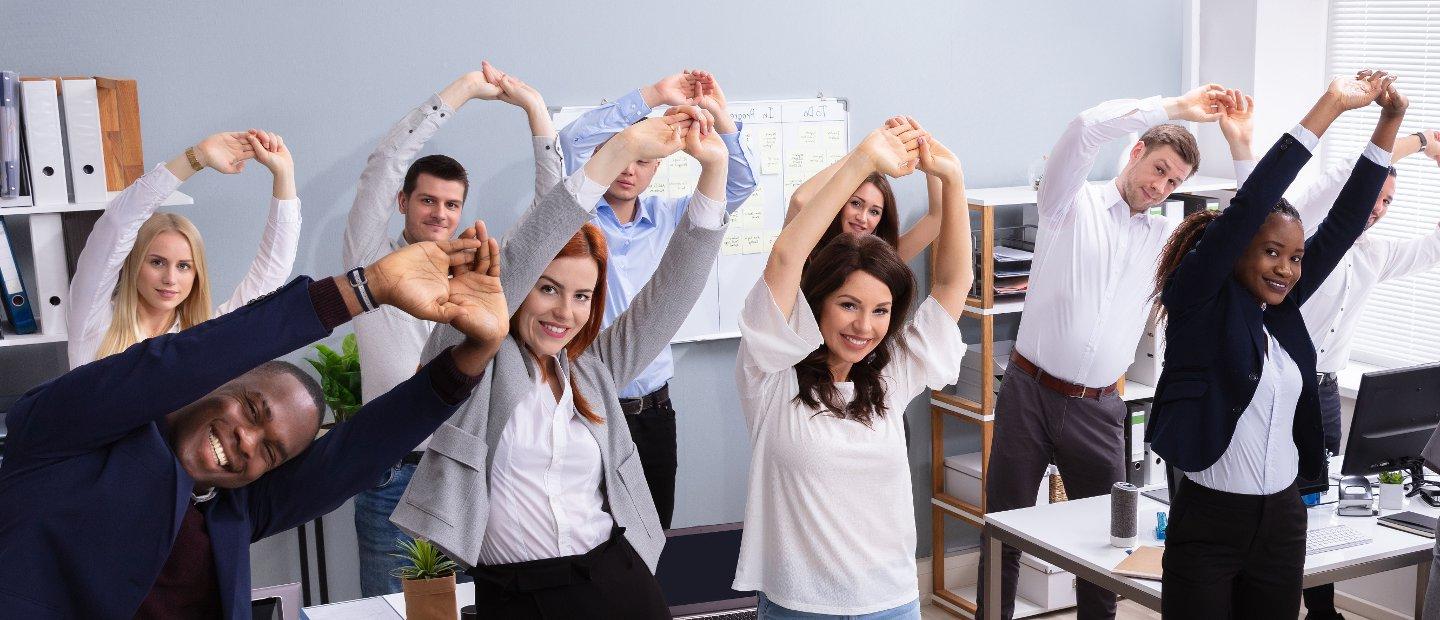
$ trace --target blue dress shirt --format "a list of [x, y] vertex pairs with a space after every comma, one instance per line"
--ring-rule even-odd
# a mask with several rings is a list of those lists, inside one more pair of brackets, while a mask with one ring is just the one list
[[[651, 195], [638, 198], [634, 220], [623, 224], [603, 198], [598, 204], [594, 221], [604, 233], [609, 249], [606, 306], [603, 326], [607, 327], [624, 311], [655, 271], [675, 229], [692, 197], [668, 198]], [[646, 105], [638, 89], [621, 98], [587, 112], [558, 132], [567, 176], [582, 168], [599, 144], [648, 115], [653, 109]], [[726, 193], [727, 211], [734, 212], [753, 192], [757, 184], [740, 139], [740, 122], [736, 132], [720, 135], [729, 153]], [[622, 389], [621, 398], [638, 398], [659, 389], [674, 375], [674, 363], [670, 348], [666, 347], [637, 379]]]

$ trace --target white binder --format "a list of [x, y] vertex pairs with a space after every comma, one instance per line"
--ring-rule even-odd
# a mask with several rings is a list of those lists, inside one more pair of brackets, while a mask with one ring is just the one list
[[60, 94], [68, 169], [73, 203], [103, 203], [107, 201], [108, 195], [96, 85], [95, 79], [62, 79]]
[[20, 84], [22, 96], [22, 115], [24, 127], [28, 173], [33, 204], [37, 206], [68, 203], [68, 190], [56, 82], [46, 79], [42, 80], [22, 80]]
[[30, 295], [32, 309], [40, 323], [39, 328], [44, 334], [63, 336], [67, 333], [65, 313], [69, 290], [69, 281], [62, 225], [62, 215], [58, 213], [32, 214], [28, 219], [34, 261], [35, 279]]

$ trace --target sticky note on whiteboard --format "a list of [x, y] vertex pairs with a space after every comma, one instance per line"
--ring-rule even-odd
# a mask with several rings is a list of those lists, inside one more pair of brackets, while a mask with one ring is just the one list
[[821, 146], [820, 140], [821, 138], [820, 128], [813, 125], [799, 127], [798, 134], [798, 141], [801, 146], [808, 147]]

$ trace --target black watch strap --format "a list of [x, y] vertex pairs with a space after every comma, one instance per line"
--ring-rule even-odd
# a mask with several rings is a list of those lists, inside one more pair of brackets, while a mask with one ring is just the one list
[[1424, 131], [1419, 131], [1414, 134], [1419, 138], [1421, 151], [1428, 147], [1427, 146], [1428, 140], [1426, 136]]

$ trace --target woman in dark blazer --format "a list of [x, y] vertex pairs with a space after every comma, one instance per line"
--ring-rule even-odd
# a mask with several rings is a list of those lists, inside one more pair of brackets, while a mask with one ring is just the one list
[[[1316, 355], [1299, 310], [1360, 234], [1387, 174], [1389, 154], [1407, 103], [1384, 72], [1363, 71], [1354, 79], [1336, 79], [1297, 127], [1275, 143], [1223, 213], [1203, 212], [1190, 216], [1172, 235], [1157, 270], [1157, 292], [1167, 320], [1165, 362], [1146, 436], [1158, 454], [1185, 474], [1171, 508], [1164, 563], [1162, 614], [1167, 618], [1297, 617], [1305, 552], [1306, 513], [1296, 488], [1296, 476], [1314, 480], [1324, 475], [1325, 459], [1315, 376]], [[1330, 124], [1344, 111], [1363, 107], [1378, 99], [1383, 111], [1370, 145], [1317, 233], [1306, 243], [1298, 213], [1281, 198]]]

